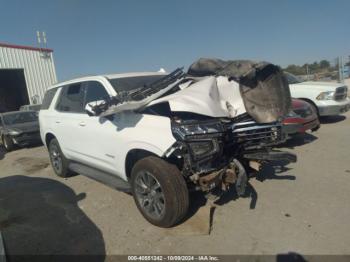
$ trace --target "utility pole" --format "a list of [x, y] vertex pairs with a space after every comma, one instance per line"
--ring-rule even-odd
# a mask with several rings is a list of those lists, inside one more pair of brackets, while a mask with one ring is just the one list
[[344, 82], [344, 74], [343, 76], [344, 68], [343, 61], [343, 57], [339, 56], [338, 59], [338, 68], [339, 78], [339, 82], [342, 83]]

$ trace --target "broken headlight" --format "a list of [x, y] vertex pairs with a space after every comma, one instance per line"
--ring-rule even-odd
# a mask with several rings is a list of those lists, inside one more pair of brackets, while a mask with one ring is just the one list
[[8, 133], [13, 136], [16, 136], [21, 134], [22, 132], [20, 130], [14, 129], [10, 129]]
[[174, 121], [172, 124], [172, 131], [176, 139], [184, 140], [190, 138], [203, 138], [204, 136], [211, 137], [216, 137], [222, 133], [224, 131], [222, 123], [220, 121], [210, 122], [203, 122], [201, 123], [197, 121], [195, 122], [188, 122], [184, 123], [180, 122], [180, 123]]
[[191, 154], [194, 160], [199, 160], [215, 154], [220, 151], [220, 148], [217, 139], [210, 139], [212, 140], [192, 141], [188, 143]]
[[207, 121], [203, 122], [195, 121], [190, 121], [178, 122], [174, 121], [172, 124], [172, 130], [174, 137], [178, 140], [186, 142], [188, 149], [191, 154], [192, 158], [196, 161], [205, 159], [219, 152], [220, 150], [219, 139], [222, 135], [224, 130], [222, 123], [219, 121]]

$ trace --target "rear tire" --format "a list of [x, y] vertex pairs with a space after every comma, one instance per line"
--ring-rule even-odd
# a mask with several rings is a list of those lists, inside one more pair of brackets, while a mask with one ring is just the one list
[[58, 142], [57, 139], [53, 138], [50, 142], [48, 147], [51, 165], [56, 175], [63, 178], [70, 177], [72, 174], [68, 167], [69, 165], [69, 161], [64, 155], [62, 152]]
[[134, 166], [131, 173], [131, 186], [134, 199], [139, 210], [146, 220], [147, 220], [152, 224], [161, 227], [170, 227], [181, 221], [187, 213], [189, 205], [189, 197], [187, 185], [183, 177], [177, 167], [159, 158], [152, 156], [139, 160]]
[[2, 144], [3, 142], [4, 147], [8, 153], [9, 152], [12, 151], [14, 149], [14, 145], [13, 141], [10, 137], [6, 136], [4, 136], [3, 139]]

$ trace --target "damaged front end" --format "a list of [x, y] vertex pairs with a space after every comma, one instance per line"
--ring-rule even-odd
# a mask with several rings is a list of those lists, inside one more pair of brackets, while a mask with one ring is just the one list
[[177, 141], [166, 153], [166, 157], [177, 165], [186, 179], [193, 190], [199, 190], [205, 192], [209, 195], [218, 197], [229, 189], [234, 186], [236, 191], [239, 196], [243, 196], [249, 177], [249, 172], [252, 168], [258, 170], [261, 164], [266, 161], [275, 160], [286, 160], [290, 162], [296, 162], [295, 155], [284, 152], [273, 151], [272, 147], [285, 141], [285, 136], [280, 122], [276, 122], [265, 124], [260, 124], [254, 121], [247, 113], [240, 117], [233, 119], [229, 119], [225, 118], [217, 119], [210, 118], [202, 120], [187, 120], [181, 119], [177, 116], [173, 117], [172, 126], [173, 134]]
[[258, 63], [247, 61], [224, 61], [216, 59], [201, 59], [193, 64], [185, 75], [182, 70], [178, 69], [155, 82], [127, 92], [120, 93], [114, 98], [92, 107], [94, 115], [106, 116], [120, 113], [124, 111], [131, 111], [141, 114], [149, 114], [167, 117], [171, 120], [171, 130], [176, 142], [164, 153], [164, 157], [170, 162], [176, 164], [187, 181], [190, 189], [201, 191], [219, 196], [224, 192], [234, 186], [239, 196], [243, 195], [252, 169], [258, 170], [262, 163], [273, 160], [286, 160], [290, 162], [296, 162], [296, 156], [290, 153], [273, 151], [273, 147], [284, 142], [286, 138], [282, 126], [283, 117], [291, 111], [291, 99], [288, 84], [282, 72], [279, 67], [266, 62]]

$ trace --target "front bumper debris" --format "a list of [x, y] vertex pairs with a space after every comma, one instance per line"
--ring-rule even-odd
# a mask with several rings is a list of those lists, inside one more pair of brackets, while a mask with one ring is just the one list
[[221, 192], [227, 191], [230, 187], [234, 185], [236, 189], [237, 194], [240, 196], [244, 194], [248, 179], [245, 169], [241, 163], [237, 159], [233, 159], [226, 167], [216, 171], [203, 175], [194, 175], [191, 180], [196, 184], [198, 189], [204, 192], [209, 192], [214, 189], [217, 188], [221, 190]]

